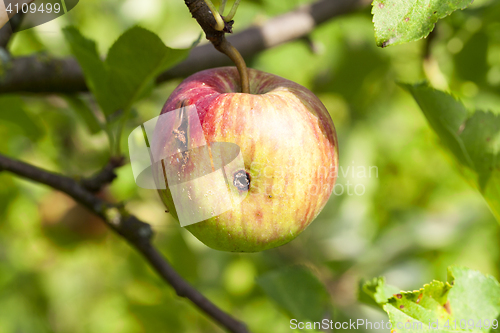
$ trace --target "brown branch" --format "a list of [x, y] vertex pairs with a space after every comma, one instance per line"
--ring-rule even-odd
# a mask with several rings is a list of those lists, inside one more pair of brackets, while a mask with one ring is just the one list
[[114, 170], [119, 167], [124, 165], [124, 156], [119, 157], [112, 157], [108, 163], [104, 167], [104, 168], [92, 176], [88, 178], [83, 178], [80, 182], [81, 186], [87, 190], [93, 193], [97, 193], [106, 185], [111, 183], [117, 176]]
[[[43, 93], [75, 93], [83, 91], [88, 91], [84, 78], [82, 70], [75, 58], [57, 59], [51, 58], [41, 55], [15, 58], [3, 66], [6, 70], [5, 74], [0, 74], [0, 93], [30, 92]], [[0, 67], [2, 67], [1, 60], [0, 58]]]
[[[313, 4], [301, 7], [291, 12], [272, 18], [260, 27], [251, 27], [241, 32], [228, 37], [227, 39], [242, 55], [245, 59], [249, 59], [262, 51], [293, 40], [306, 36], [317, 26], [332, 18], [355, 11], [368, 5], [370, 0], [320, 0]], [[73, 58], [61, 59], [46, 59], [35, 56], [15, 58], [10, 63], [4, 64], [3, 68], [8, 68], [2, 77], [0, 73], [0, 93], [24, 92], [41, 93], [72, 93], [88, 91], [81, 68]], [[206, 44], [193, 49], [187, 59], [160, 75], [157, 79], [157, 84], [171, 79], [186, 77], [194, 73], [205, 69], [227, 65], [231, 63], [227, 57], [214, 49], [212, 45]]]
[[103, 219], [107, 225], [124, 238], [136, 249], [137, 249], [163, 279], [171, 285], [179, 296], [187, 298], [194, 304], [221, 325], [231, 332], [240, 333], [248, 332], [244, 323], [240, 322], [219, 308], [181, 277], [162, 255], [151, 243], [153, 232], [150, 225], [141, 221], [134, 216], [95, 196], [74, 179], [44, 170], [26, 163], [12, 159], [0, 154], [0, 171], [7, 171], [17, 175], [51, 187], [65, 193]]

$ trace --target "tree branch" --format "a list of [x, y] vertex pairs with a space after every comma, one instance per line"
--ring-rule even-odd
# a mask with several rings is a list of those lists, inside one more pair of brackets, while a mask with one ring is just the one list
[[97, 193], [106, 185], [112, 182], [117, 176], [114, 170], [119, 167], [124, 165], [124, 156], [119, 157], [112, 157], [108, 163], [104, 167], [104, 168], [92, 176], [88, 178], [84, 178], [80, 180], [80, 184], [87, 190], [93, 193]]
[[88, 91], [84, 78], [82, 70], [75, 58], [58, 59], [50, 58], [43, 55], [35, 55], [33, 56], [15, 58], [3, 65], [1, 64], [2, 60], [0, 58], [0, 67], [5, 68], [5, 73], [0, 75], [0, 93], [34, 92], [39, 93], [72, 93]]
[[156, 248], [151, 244], [153, 233], [150, 225], [141, 221], [134, 216], [129, 214], [123, 209], [118, 208], [111, 204], [95, 196], [74, 179], [44, 170], [26, 163], [12, 159], [0, 154], [0, 171], [7, 171], [17, 175], [51, 187], [65, 193], [103, 219], [107, 225], [124, 238], [143, 256], [160, 276], [173, 287], [177, 294], [188, 299], [205, 313], [231, 332], [240, 333], [248, 332], [244, 323], [240, 322], [219, 308], [181, 277]]
[[[369, 4], [370, 0], [320, 0], [315, 3], [301, 7], [291, 12], [281, 15], [269, 20], [262, 27], [252, 27], [227, 38], [232, 45], [237, 48], [244, 58], [248, 59], [265, 50], [290, 41], [306, 36], [317, 26], [334, 17], [352, 12]], [[58, 59], [30, 56], [17, 58], [2, 66], [7, 69], [5, 74], [0, 77], [0, 93], [28, 92], [33, 93], [72, 93], [88, 91], [82, 70], [74, 58]], [[209, 44], [204, 44], [193, 49], [187, 59], [160, 75], [156, 80], [158, 84], [171, 79], [186, 77], [194, 73], [205, 69], [227, 65], [232, 63], [225, 55], [218, 52]]]

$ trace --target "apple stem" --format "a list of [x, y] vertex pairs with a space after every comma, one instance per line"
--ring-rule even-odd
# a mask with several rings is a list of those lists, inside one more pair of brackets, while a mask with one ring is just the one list
[[243, 58], [237, 49], [224, 38], [223, 38], [222, 42], [218, 45], [214, 45], [219, 51], [227, 55], [235, 64], [238, 70], [240, 76], [242, 93], [250, 93], [249, 80], [247, 68], [246, 64]]
[[[205, 33], [206, 37], [214, 46], [217, 50], [225, 54], [233, 61], [237, 68], [240, 75], [242, 91], [244, 93], [250, 93], [249, 78], [246, 64], [243, 58], [236, 48], [229, 43], [225, 37], [225, 32], [231, 32], [233, 21], [231, 20], [227, 21], [227, 16], [224, 21], [221, 16], [216, 10], [211, 0], [184, 0], [192, 15], [197, 21]], [[235, 0], [235, 2], [228, 17], [231, 18], [233, 17], [239, 4], [240, 0]], [[220, 29], [220, 23], [219, 19], [222, 21], [223, 27], [224, 28]]]

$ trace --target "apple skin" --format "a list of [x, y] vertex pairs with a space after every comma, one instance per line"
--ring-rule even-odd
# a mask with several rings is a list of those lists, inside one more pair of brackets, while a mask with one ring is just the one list
[[[177, 109], [182, 105], [195, 105], [206, 142], [232, 142], [240, 147], [249, 184], [245, 199], [230, 210], [208, 219], [185, 227], [202, 242], [213, 249], [235, 252], [255, 252], [280, 246], [292, 240], [306, 228], [320, 212], [330, 197], [337, 177], [338, 161], [338, 149], [336, 132], [330, 115], [319, 99], [305, 87], [280, 77], [248, 68], [251, 94], [240, 93], [239, 75], [235, 67], [220, 67], [199, 72], [185, 79], [173, 92], [162, 109], [161, 115]], [[177, 213], [167, 183], [167, 189], [158, 190], [162, 201], [177, 220]], [[184, 173], [193, 172], [196, 163], [189, 160], [187, 167], [183, 166]], [[155, 130], [155, 140], [159, 140], [158, 149], [164, 149], [165, 141]], [[204, 202], [197, 202], [190, 207], [177, 207], [177, 209], [190, 209], [203, 208]], [[154, 172], [157, 176], [163, 171], [158, 167]]]

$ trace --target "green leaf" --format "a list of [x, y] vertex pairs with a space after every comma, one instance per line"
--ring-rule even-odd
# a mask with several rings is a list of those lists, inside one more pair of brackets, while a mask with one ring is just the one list
[[159, 37], [148, 30], [138, 27], [133, 27], [120, 36], [111, 48], [106, 60], [102, 61], [99, 56], [94, 42], [85, 38], [74, 27], [64, 29], [64, 33], [73, 53], [82, 67], [89, 87], [105, 114], [109, 115], [119, 110], [128, 110], [134, 102], [148, 95], [154, 86], [154, 80], [157, 75], [185, 58], [190, 50], [177, 50], [166, 47]]
[[453, 97], [430, 87], [423, 83], [412, 85], [402, 84], [413, 96], [433, 129], [437, 132], [443, 142], [453, 153], [461, 163], [469, 167], [473, 166], [472, 162], [465, 148], [464, 144], [460, 139], [459, 134], [460, 128], [467, 118], [468, 113], [464, 105]]
[[423, 84], [403, 85], [413, 96], [419, 105], [432, 128], [438, 135], [442, 142], [453, 154], [461, 166], [462, 173], [483, 195], [497, 219], [500, 223], [500, 116], [490, 112], [478, 111], [469, 116], [463, 104], [444, 92], [435, 90]]
[[63, 29], [64, 35], [70, 46], [72, 53], [77, 59], [84, 73], [87, 85], [93, 94], [104, 113], [108, 114], [117, 110], [118, 102], [115, 95], [112, 94], [110, 88], [111, 87], [109, 73], [105, 65], [98, 55], [95, 42], [84, 37], [80, 33], [75, 27], [68, 27]]
[[91, 134], [95, 134], [101, 131], [102, 127], [94, 112], [90, 108], [82, 99], [75, 95], [65, 95], [64, 97], [70, 106], [72, 110], [76, 112], [86, 124]]
[[0, 97], [0, 120], [8, 122], [17, 125], [31, 140], [35, 141], [39, 139], [44, 133], [43, 128], [39, 124], [40, 120], [38, 119], [35, 120], [32, 116], [27, 113], [24, 103], [20, 97], [14, 96], [5, 95]]
[[113, 92], [120, 97], [120, 108], [126, 109], [130, 107], [135, 101], [149, 93], [153, 87], [154, 79], [163, 71], [171, 67], [185, 58], [188, 54], [189, 50], [177, 50], [166, 47], [159, 37], [155, 34], [145, 29], [138, 27], [134, 27], [127, 31], [114, 43], [109, 52], [106, 62], [107, 67], [111, 74], [111, 88]]
[[[484, 322], [485, 319], [496, 319], [500, 314], [500, 284], [494, 277], [481, 274], [480, 272], [461, 267], [452, 267], [448, 269], [448, 279], [453, 286], [448, 296], [448, 300], [450, 303], [450, 308], [455, 319], [456, 318], [472, 319], [477, 323], [481, 318]], [[488, 332], [488, 330], [481, 329], [484, 332]]]
[[[471, 159], [479, 176], [479, 183], [480, 189], [484, 191], [493, 174], [498, 173], [500, 169], [500, 161], [499, 157], [500, 149], [500, 116], [489, 112], [478, 111], [465, 122], [460, 136], [463, 141]], [[500, 195], [498, 199], [500, 200]]]
[[364, 303], [375, 306], [379, 306], [386, 303], [389, 298], [390, 298], [400, 290], [398, 288], [386, 284], [384, 276], [372, 279], [371, 281], [360, 281], [360, 287], [359, 300]]
[[384, 47], [391, 45], [396, 45], [417, 40], [427, 36], [433, 29], [436, 22], [440, 19], [450, 15], [453, 11], [465, 8], [473, 2], [472, 0], [374, 0], [372, 11], [377, 46]]
[[267, 273], [257, 278], [257, 282], [267, 294], [271, 298], [289, 314], [291, 318], [294, 318], [300, 321], [321, 321], [328, 312], [330, 297], [324, 286], [310, 270], [302, 266], [293, 266]]
[[[411, 292], [401, 292], [391, 297], [387, 300], [380, 299], [379, 303], [387, 313], [393, 329], [399, 332], [453, 332], [460, 331], [489, 332], [493, 320], [498, 318], [500, 314], [500, 285], [493, 277], [484, 275], [477, 271], [462, 267], [449, 267], [448, 272], [448, 282], [433, 281], [422, 288]], [[489, 327], [484, 326], [485, 320], [489, 320]], [[380, 285], [383, 281], [373, 280]]]
[[389, 319], [394, 327], [399, 328], [397, 323], [411, 323], [407, 326], [411, 329], [403, 331], [411, 332], [421, 330], [429, 327], [429, 324], [439, 321], [443, 324], [438, 326], [443, 327], [445, 320], [454, 320], [451, 316], [450, 304], [447, 299], [451, 286], [450, 284], [438, 281], [434, 281], [429, 284], [424, 285], [420, 290], [409, 292], [401, 292], [390, 298], [383, 306], [384, 310], [388, 313]]

